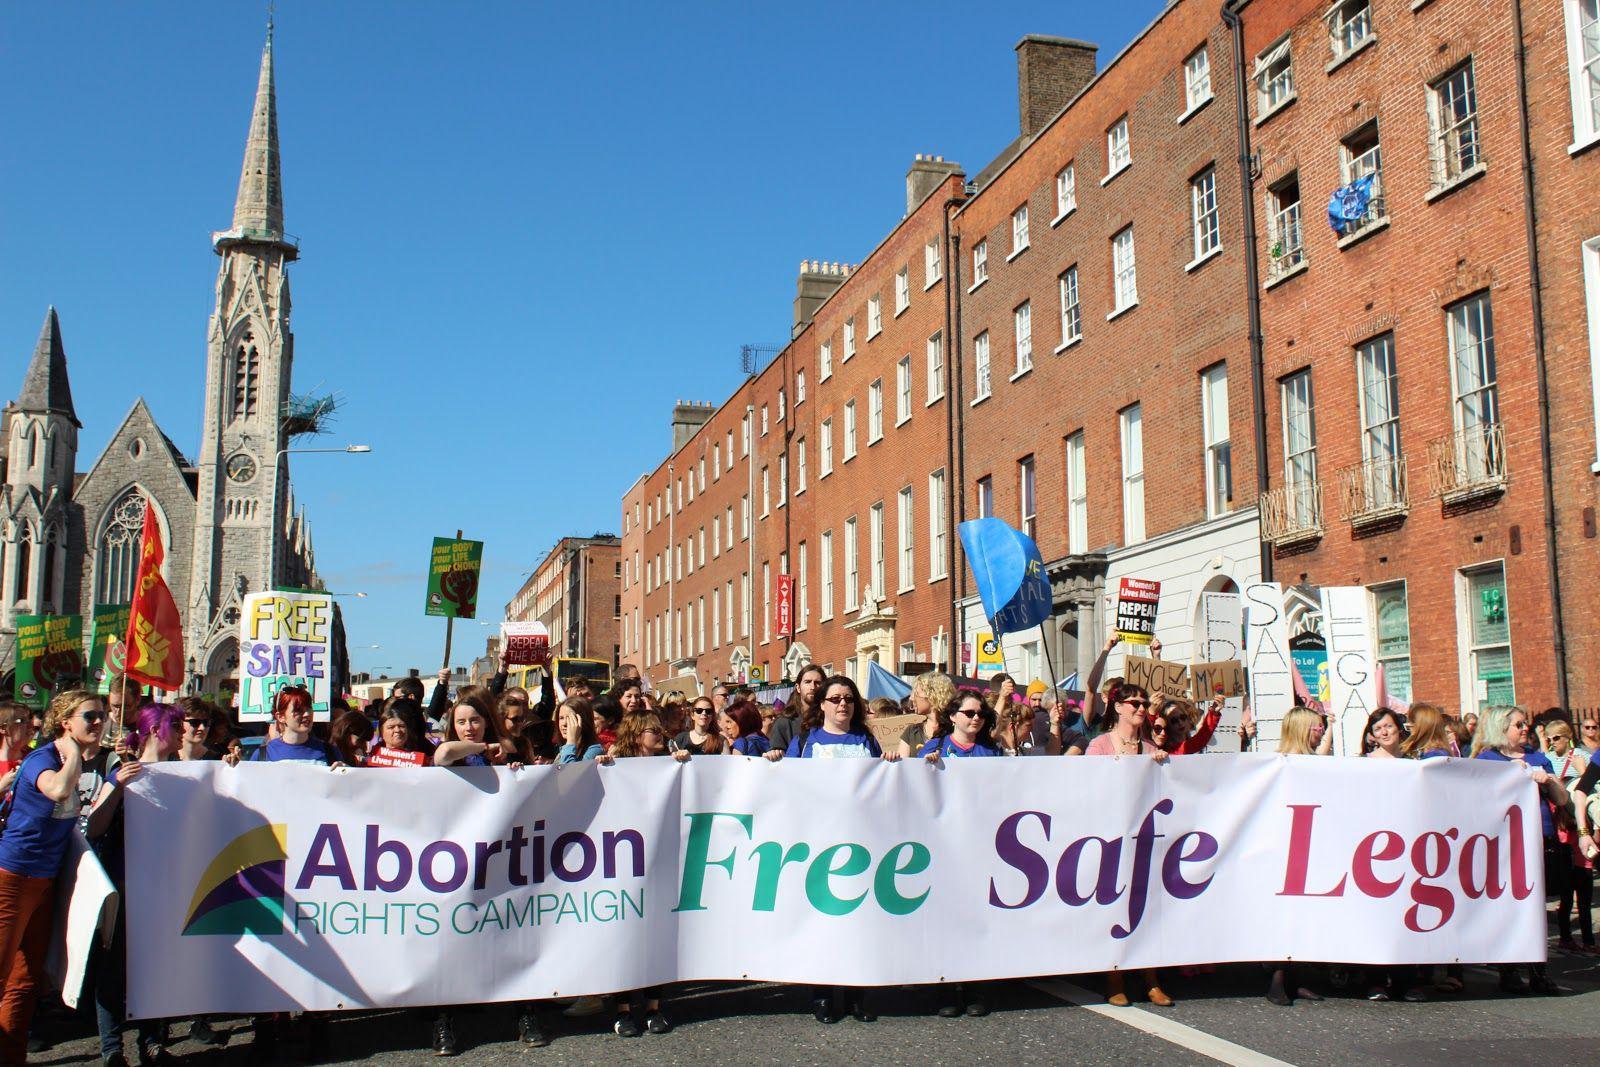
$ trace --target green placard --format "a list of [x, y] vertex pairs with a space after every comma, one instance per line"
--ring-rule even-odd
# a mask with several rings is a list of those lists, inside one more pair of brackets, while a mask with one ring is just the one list
[[124, 670], [124, 644], [128, 628], [131, 605], [95, 605], [87, 665], [87, 675], [89, 686], [94, 693], [105, 694], [109, 691], [111, 675]]
[[430, 616], [471, 619], [475, 616], [483, 543], [478, 541], [436, 537], [433, 541], [425, 613]]
[[82, 617], [78, 615], [58, 616], [20, 615], [16, 617], [17, 633], [14, 696], [17, 701], [35, 708], [44, 708], [54, 692], [82, 685], [84, 666], [82, 639]]

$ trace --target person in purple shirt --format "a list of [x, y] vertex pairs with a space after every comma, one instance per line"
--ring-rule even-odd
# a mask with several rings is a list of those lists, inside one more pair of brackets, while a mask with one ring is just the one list
[[960, 694], [938, 712], [936, 734], [921, 746], [918, 754], [931, 763], [938, 763], [947, 758], [1000, 756], [1001, 752], [992, 735], [996, 714], [987, 707], [979, 694], [968, 691]]
[[[1474, 758], [1524, 764], [1538, 791], [1543, 837], [1546, 892], [1559, 898], [1570, 878], [1571, 868], [1568, 849], [1557, 837], [1552, 805], [1558, 809], [1566, 807], [1570, 799], [1544, 752], [1529, 747], [1530, 717], [1526, 710], [1518, 706], [1490, 708], [1481, 715], [1472, 745]], [[1555, 997], [1571, 992], [1549, 978], [1544, 962], [1528, 963], [1529, 978], [1524, 979], [1519, 964], [1500, 965], [1500, 988], [1507, 993], [1536, 993]]]

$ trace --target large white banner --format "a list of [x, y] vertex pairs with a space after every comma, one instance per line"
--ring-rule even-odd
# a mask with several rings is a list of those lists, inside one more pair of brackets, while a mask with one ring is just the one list
[[1540, 821], [1533, 787], [1520, 766], [1471, 760], [1398, 761], [1252, 755], [1204, 755], [1172, 758], [968, 759], [937, 765], [860, 760], [640, 759], [511, 770], [326, 770], [302, 765], [162, 763], [130, 787], [127, 798], [129, 1000], [134, 1017], [304, 1009], [323, 1010], [540, 999], [715, 979], [866, 985], [993, 979], [1123, 968], [1292, 958], [1374, 964], [1531, 961], [1545, 958]]

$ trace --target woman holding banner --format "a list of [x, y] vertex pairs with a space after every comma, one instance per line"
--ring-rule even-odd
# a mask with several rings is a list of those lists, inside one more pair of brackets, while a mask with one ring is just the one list
[[938, 713], [936, 731], [919, 749], [917, 754], [929, 762], [936, 764], [948, 758], [982, 757], [1003, 755], [992, 733], [996, 715], [977, 693], [966, 692], [949, 701]]
[[[462, 690], [450, 711], [443, 740], [434, 752], [433, 761], [435, 766], [479, 767], [504, 764], [513, 752], [502, 736], [498, 717], [495, 713], [492, 696], [484, 687], [473, 686]], [[512, 763], [513, 768], [521, 767], [521, 763]]]
[[723, 754], [726, 745], [717, 723], [713, 702], [710, 697], [702, 696], [694, 700], [689, 713], [690, 726], [673, 738], [676, 749], [686, 750], [692, 754]]
[[[891, 763], [901, 759], [898, 750], [885, 754], [866, 723], [864, 702], [854, 681], [843, 675], [829, 676], [820, 687], [821, 699], [806, 715], [797, 734], [791, 739], [785, 752], [775, 747], [765, 755], [768, 760], [776, 761], [785, 758], [881, 758]], [[878, 1016], [868, 1007], [866, 990], [847, 987], [814, 987], [811, 1009], [816, 1020], [827, 1025], [838, 1022], [846, 1010], [859, 1022], [875, 1022]]]
[[912, 724], [905, 729], [898, 742], [901, 758], [909, 758], [920, 753], [924, 745], [939, 732], [942, 713], [956, 696], [956, 685], [948, 675], [936, 671], [919, 675], [913, 680], [910, 697], [913, 711], [923, 716], [923, 720]]
[[[1572, 872], [1569, 847], [1560, 841], [1555, 812], [1563, 812], [1570, 804], [1570, 797], [1544, 753], [1529, 746], [1531, 724], [1528, 712], [1519, 706], [1489, 708], [1482, 713], [1472, 747], [1473, 758], [1523, 764], [1538, 790], [1544, 853], [1545, 892], [1560, 899], [1569, 891]], [[1500, 965], [1500, 989], [1508, 993], [1534, 993], [1557, 996], [1570, 992], [1549, 979], [1544, 962], [1528, 963], [1529, 977], [1524, 979], [1517, 964]], [[1571, 940], [1569, 919], [1562, 935]]]
[[[1119, 681], [1108, 690], [1107, 701], [1110, 710], [1109, 729], [1090, 742], [1086, 754], [1090, 756], [1147, 756], [1159, 764], [1170, 758], [1167, 752], [1147, 739], [1146, 727], [1149, 696], [1143, 687]], [[1126, 991], [1123, 971], [1112, 971], [1107, 976], [1107, 1004], [1118, 1007], [1126, 1007], [1131, 1003]], [[1175, 1001], [1161, 988], [1159, 972], [1154, 968], [1143, 970], [1150, 1002], [1158, 1007], [1172, 1007]]]
[[[666, 736], [660, 718], [654, 713], [642, 711], [624, 717], [618, 731], [617, 740], [609, 753], [596, 758], [601, 765], [613, 765], [617, 758], [628, 758], [666, 755]], [[657, 988], [620, 992], [613, 1030], [618, 1036], [629, 1038], [639, 1036], [646, 1030], [654, 1036], [670, 1032], [671, 1023], [663, 1011], [660, 999], [661, 989]], [[646, 1014], [643, 1029], [634, 1015], [633, 1005], [642, 1000]], [[690, 753], [683, 748], [671, 753], [673, 760], [684, 762], [690, 758]]]

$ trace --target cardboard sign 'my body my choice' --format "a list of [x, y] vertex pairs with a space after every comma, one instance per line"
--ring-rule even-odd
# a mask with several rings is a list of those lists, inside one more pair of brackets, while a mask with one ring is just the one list
[[310, 691], [315, 721], [330, 720], [333, 600], [330, 594], [305, 592], [251, 593], [246, 597], [240, 622], [240, 672], [238, 698], [239, 721], [270, 721], [273, 703], [279, 689], [296, 684]]

